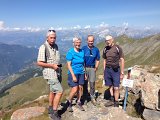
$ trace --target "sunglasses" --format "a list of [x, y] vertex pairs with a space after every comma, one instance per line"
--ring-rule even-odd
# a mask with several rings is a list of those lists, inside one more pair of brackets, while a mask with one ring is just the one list
[[57, 32], [54, 30], [48, 30], [48, 32]]
[[93, 54], [91, 50], [90, 51], [90, 56], [94, 55]]
[[56, 37], [50, 37], [50, 39], [56, 39]]

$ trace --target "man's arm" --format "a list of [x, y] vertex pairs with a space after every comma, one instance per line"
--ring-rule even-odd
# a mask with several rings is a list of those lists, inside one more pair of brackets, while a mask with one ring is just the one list
[[55, 70], [57, 70], [58, 67], [57, 64], [52, 64], [46, 63], [42, 61], [37, 61], [37, 65], [45, 68], [51, 68]]
[[98, 69], [99, 63], [101, 61], [97, 60], [96, 59], [95, 67], [95, 71]]
[[72, 76], [73, 81], [76, 82], [77, 82], [77, 79], [75, 75], [71, 66], [71, 61], [67, 61], [67, 65], [68, 69], [70, 72]]
[[121, 73], [120, 78], [123, 79], [124, 75], [124, 58], [120, 58]]
[[103, 67], [105, 71], [106, 63], [106, 59], [104, 59], [103, 62]]

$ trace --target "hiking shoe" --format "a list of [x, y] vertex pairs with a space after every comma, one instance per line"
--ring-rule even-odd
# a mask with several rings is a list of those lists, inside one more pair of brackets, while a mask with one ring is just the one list
[[55, 114], [53, 113], [54, 114], [50, 114], [49, 116], [51, 120], [61, 120], [61, 118]]
[[48, 114], [53, 114], [54, 113], [53, 108], [52, 106], [49, 106], [48, 110]]
[[50, 114], [50, 118], [53, 120], [61, 120], [61, 117], [59, 115], [57, 109], [56, 111], [55, 109], [53, 114]]
[[78, 108], [82, 111], [86, 111], [85, 110], [82, 106], [81, 102], [77, 103]]
[[95, 106], [96, 106], [96, 101], [93, 97], [93, 99], [91, 99], [91, 103]]
[[114, 102], [110, 101], [107, 102], [103, 105], [106, 107], [113, 106], [114, 104]]
[[84, 105], [87, 105], [88, 101], [86, 99], [84, 102]]
[[119, 102], [117, 101], [114, 102], [114, 107], [119, 107]]
[[69, 106], [67, 110], [70, 112], [73, 112], [72, 106]]

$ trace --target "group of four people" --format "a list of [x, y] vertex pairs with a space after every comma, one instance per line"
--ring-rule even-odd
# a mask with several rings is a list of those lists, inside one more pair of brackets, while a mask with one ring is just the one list
[[[73, 38], [73, 48], [72, 48], [67, 52], [66, 56], [68, 71], [68, 84], [71, 88], [67, 102], [69, 112], [73, 112], [72, 105], [72, 101], [74, 96], [76, 95], [77, 97], [77, 106], [78, 106], [80, 110], [84, 111], [84, 108], [82, 106], [81, 97], [87, 98], [88, 96], [88, 90], [87, 86], [89, 81], [90, 89], [89, 93], [93, 105], [96, 105], [95, 94], [95, 90], [96, 72], [98, 68], [100, 59], [100, 53], [98, 48], [94, 46], [94, 36], [92, 35], [88, 35], [87, 40], [88, 45], [85, 46], [81, 48], [81, 39], [77, 37]], [[59, 74], [60, 70], [60, 54], [58, 50], [58, 47], [56, 43], [56, 31], [54, 30], [48, 30], [46, 37], [48, 37], [47, 38], [44, 44], [40, 46], [37, 61], [37, 65], [38, 65], [44, 68], [43, 71], [43, 75], [44, 79], [46, 79], [49, 85], [50, 90], [49, 95], [49, 106], [48, 111], [51, 116], [52, 119], [60, 120], [57, 110], [61, 97], [63, 93], [63, 89], [61, 83]], [[105, 85], [110, 87], [111, 99], [114, 103], [114, 107], [118, 106], [119, 90], [120, 79], [122, 79], [124, 74], [123, 72], [124, 70], [124, 57], [122, 49], [117, 45], [114, 44], [112, 36], [106, 36], [106, 47], [104, 48], [102, 57], [104, 58], [104, 73]], [[121, 64], [121, 68], [119, 64], [119, 62]]]

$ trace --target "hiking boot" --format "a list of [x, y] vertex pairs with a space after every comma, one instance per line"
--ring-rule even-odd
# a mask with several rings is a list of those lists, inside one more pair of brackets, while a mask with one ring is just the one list
[[54, 113], [53, 108], [52, 106], [49, 106], [48, 110], [48, 114], [53, 114]]
[[82, 111], [86, 111], [85, 110], [82, 106], [81, 102], [78, 102], [77, 104], [78, 108]]
[[119, 107], [119, 102], [117, 101], [114, 102], [114, 107]]
[[113, 106], [114, 105], [114, 101], [113, 103], [111, 100], [107, 102], [103, 105], [106, 107]]
[[91, 103], [95, 106], [96, 106], [96, 101], [93, 97], [93, 99], [91, 99]]

